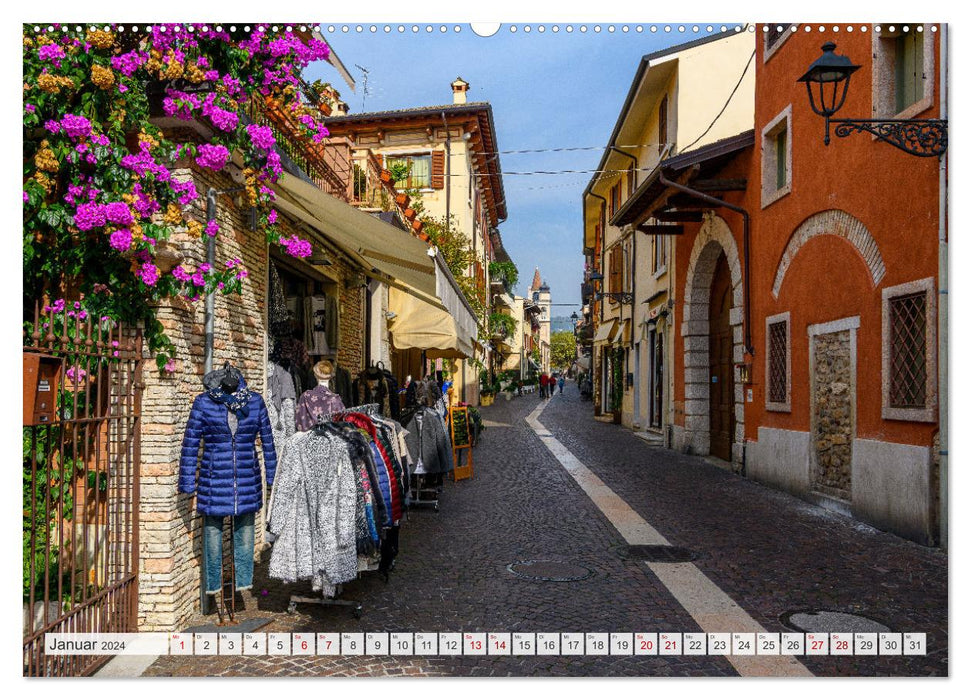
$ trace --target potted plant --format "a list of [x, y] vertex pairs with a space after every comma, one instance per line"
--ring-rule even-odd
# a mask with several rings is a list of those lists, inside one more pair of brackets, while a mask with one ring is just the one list
[[406, 193], [400, 192], [395, 195], [395, 202], [403, 209], [407, 208], [410, 203], [410, 196]]
[[382, 182], [386, 184], [390, 184], [393, 180], [391, 171], [384, 167], [379, 173], [379, 177]]

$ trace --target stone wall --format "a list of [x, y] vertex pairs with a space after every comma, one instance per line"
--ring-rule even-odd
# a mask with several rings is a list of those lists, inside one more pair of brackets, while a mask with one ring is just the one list
[[846, 500], [850, 499], [851, 489], [853, 421], [850, 330], [816, 335], [811, 339], [814, 344], [813, 389], [813, 423], [812, 440], [815, 453], [813, 463], [813, 488], [824, 494]]

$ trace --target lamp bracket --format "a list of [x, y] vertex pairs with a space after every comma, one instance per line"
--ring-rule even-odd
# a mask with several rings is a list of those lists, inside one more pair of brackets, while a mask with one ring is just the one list
[[842, 138], [854, 133], [870, 133], [878, 139], [910, 154], [922, 157], [941, 156], [948, 148], [948, 120], [933, 119], [923, 120], [901, 119], [831, 119], [827, 120], [835, 126], [835, 135]]

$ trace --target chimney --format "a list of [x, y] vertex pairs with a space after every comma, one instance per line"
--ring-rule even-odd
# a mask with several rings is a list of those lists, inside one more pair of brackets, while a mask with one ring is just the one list
[[459, 77], [450, 84], [453, 92], [453, 104], [465, 104], [467, 101], [467, 92], [469, 88], [469, 84], [460, 77]]
[[334, 108], [334, 116], [344, 116], [348, 114], [349, 106], [347, 103], [337, 99]]

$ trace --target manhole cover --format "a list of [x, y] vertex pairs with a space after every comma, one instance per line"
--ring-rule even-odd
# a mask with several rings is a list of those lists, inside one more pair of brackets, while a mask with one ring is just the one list
[[508, 565], [507, 570], [519, 577], [524, 579], [553, 582], [567, 582], [584, 580], [593, 576], [594, 572], [586, 567], [566, 562], [548, 561], [540, 560], [518, 562]]
[[884, 632], [889, 632], [890, 628], [885, 625], [870, 618], [861, 615], [835, 611], [821, 610], [812, 610], [797, 612], [788, 612], [779, 617], [785, 626], [803, 632], [871, 633]]
[[667, 545], [635, 545], [620, 549], [621, 558], [652, 562], [675, 563], [692, 561], [697, 558], [697, 553], [682, 547]]

